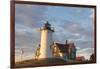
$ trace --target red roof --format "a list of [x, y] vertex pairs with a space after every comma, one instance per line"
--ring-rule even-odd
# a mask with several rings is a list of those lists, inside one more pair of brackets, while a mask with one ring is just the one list
[[77, 59], [75, 60], [80, 61], [85, 60], [85, 57], [83, 56], [79, 56], [75, 58]]

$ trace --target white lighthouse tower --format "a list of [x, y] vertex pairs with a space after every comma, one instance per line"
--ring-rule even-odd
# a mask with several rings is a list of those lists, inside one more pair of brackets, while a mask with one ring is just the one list
[[54, 29], [52, 29], [50, 24], [47, 22], [49, 21], [47, 21], [44, 26], [40, 29], [41, 33], [41, 37], [40, 48], [40, 52], [39, 59], [50, 58], [52, 57], [52, 51], [51, 46], [53, 42], [52, 38], [52, 34], [54, 31]]

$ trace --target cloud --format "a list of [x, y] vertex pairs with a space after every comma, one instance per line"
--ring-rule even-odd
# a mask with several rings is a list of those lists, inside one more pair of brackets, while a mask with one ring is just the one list
[[71, 21], [68, 20], [61, 23], [62, 24], [57, 24], [55, 28], [57, 28], [54, 30], [56, 30], [54, 34], [54, 38], [56, 42], [57, 41], [61, 43], [65, 43], [65, 40], [68, 40], [70, 43], [70, 41], [74, 41], [75, 45], [78, 47], [83, 48], [87, 48], [88, 47], [93, 48], [94, 44], [94, 37], [93, 30], [88, 30], [88, 28], [85, 28], [82, 26], [83, 24]]
[[[26, 47], [28, 45], [29, 46], [33, 45], [31, 43], [35, 42], [33, 43], [37, 42], [38, 39], [37, 39], [39, 35], [36, 29], [40, 26], [41, 26], [41, 22], [39, 22], [43, 19], [43, 15], [44, 13], [47, 9], [47, 8], [43, 6], [29, 5], [19, 4], [14, 5], [16, 6], [15, 9], [16, 9], [15, 18], [15, 28], [16, 32], [15, 30], [16, 34], [16, 41], [17, 47], [19, 45], [24, 46], [26, 43]], [[35, 39], [32, 39], [33, 38]]]
[[23, 5], [19, 4], [16, 4], [15, 10], [16, 8], [15, 17], [16, 19], [15, 20], [17, 23], [18, 25], [18, 23], [24, 25], [28, 26], [29, 27], [35, 28], [36, 27], [40, 27], [41, 25], [41, 21], [44, 20], [44, 16], [45, 12], [47, 9], [48, 8], [44, 6], [34, 5], [28, 5], [24, 4], [26, 5], [22, 4]]
[[[36, 30], [41, 26], [42, 22], [40, 22], [44, 19], [43, 16], [45, 12], [47, 9], [46, 7], [42, 6], [28, 5], [24, 4], [26, 5], [22, 4], [16, 4], [15, 7], [16, 12], [15, 13], [15, 48], [16, 48], [15, 52], [16, 50], [15, 54], [17, 59], [20, 55], [21, 54], [20, 49], [21, 48], [25, 48], [28, 50], [24, 52], [26, 52], [25, 54], [27, 55], [24, 55], [24, 57], [28, 55], [33, 54], [36, 49], [36, 48], [38, 45], [40, 41], [40, 32]], [[31, 55], [30, 57], [32, 58]]]
[[65, 31], [66, 31], [72, 34], [76, 37], [84, 37], [89, 38], [89, 39], [94, 37], [94, 32], [92, 28], [94, 26], [90, 24], [86, 25], [88, 26], [90, 25], [92, 27], [85, 28], [82, 23], [75, 22], [71, 21], [67, 21], [61, 25], [64, 30]]
[[86, 60], [87, 59], [90, 59], [90, 56], [93, 52], [94, 54], [94, 48], [84, 48], [77, 51], [77, 56], [84, 56]]
[[87, 29], [82, 26], [82, 24], [77, 23], [70, 21], [65, 21], [67, 22], [62, 22], [62, 24], [58, 25], [60, 24], [55, 25], [55, 33], [53, 35], [55, 36], [53, 37], [55, 41], [57, 41], [61, 43], [65, 43], [65, 40], [72, 41], [74, 41], [76, 45], [77, 46], [83, 48], [89, 47], [93, 47], [94, 44], [92, 43], [94, 43], [93, 36], [94, 38], [93, 33], [92, 31], [88, 31]]
[[[19, 54], [21, 55], [15, 55], [15, 60], [16, 58], [15, 62], [26, 60], [35, 58], [34, 57], [34, 54], [33, 53], [29, 54], [29, 52], [27, 55], [23, 54], [24, 55]], [[26, 52], [25, 51], [25, 53], [26, 53]]]
[[89, 17], [93, 19], [94, 17], [94, 13], [95, 13], [94, 9], [91, 9], [90, 12], [90, 16]]
[[78, 51], [79, 53], [86, 52], [90, 52], [94, 50], [93, 48], [86, 48], [82, 49]]
[[77, 46], [76, 49], [78, 50], [82, 49], [81, 48]]
[[87, 35], [92, 33], [88, 31], [87, 30], [87, 29], [82, 26], [82, 24], [75, 22], [69, 21], [65, 23], [64, 22], [64, 27], [62, 28], [64, 28], [68, 31], [74, 34], [83, 35]]

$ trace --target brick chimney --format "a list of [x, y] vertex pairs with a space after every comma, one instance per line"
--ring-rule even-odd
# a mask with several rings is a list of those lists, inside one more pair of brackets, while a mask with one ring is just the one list
[[68, 40], [66, 40], [66, 46], [68, 44]]

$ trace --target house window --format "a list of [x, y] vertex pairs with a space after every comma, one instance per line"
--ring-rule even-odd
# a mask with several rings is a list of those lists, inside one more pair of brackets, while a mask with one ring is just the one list
[[66, 60], [68, 59], [67, 54], [65, 52], [63, 55], [63, 59]]
[[57, 52], [57, 48], [55, 46], [54, 48], [54, 52]]
[[63, 54], [61, 52], [59, 53], [60, 57], [63, 57]]

